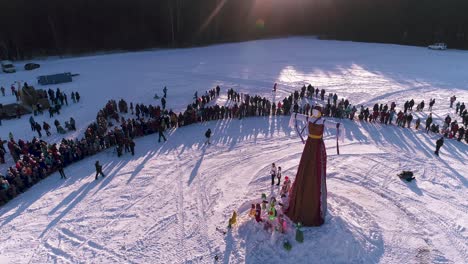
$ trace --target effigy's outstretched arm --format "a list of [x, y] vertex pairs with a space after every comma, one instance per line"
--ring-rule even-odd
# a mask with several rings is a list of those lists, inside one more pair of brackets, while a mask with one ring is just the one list
[[[314, 109], [314, 112], [312, 116], [297, 113], [293, 113], [290, 118], [289, 125], [291, 128], [295, 128], [297, 126], [298, 122], [305, 122], [306, 124], [309, 122], [315, 122], [319, 117], [319, 111]], [[316, 123], [324, 125], [327, 128], [336, 129], [338, 134], [342, 137], [345, 133], [344, 132], [344, 128], [343, 124], [332, 119], [322, 117], [320, 121], [319, 119]], [[341, 139], [345, 140], [343, 139], [345, 138], [340, 138]]]
[[313, 122], [317, 120], [318, 116], [309, 116], [297, 113], [293, 113], [290, 118], [289, 125], [292, 129], [293, 128], [296, 126], [297, 122], [305, 122], [305, 123], [309, 122]]
[[[311, 116], [306, 115], [297, 113], [293, 113], [290, 118], [289, 125], [291, 128], [295, 128], [303, 143], [306, 143], [302, 135], [309, 122], [315, 122], [323, 125], [327, 128], [336, 129], [337, 143], [337, 151], [339, 155], [338, 139], [341, 139], [342, 143], [344, 141], [345, 129], [342, 123], [336, 121], [332, 119], [326, 119], [322, 117], [320, 111], [314, 109]], [[300, 122], [305, 123], [304, 127], [301, 129], [298, 124]]]

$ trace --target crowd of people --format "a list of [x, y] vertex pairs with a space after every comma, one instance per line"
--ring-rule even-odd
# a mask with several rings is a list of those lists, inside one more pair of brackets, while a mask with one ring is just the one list
[[[127, 153], [135, 154], [135, 145], [134, 138], [157, 133], [159, 142], [168, 140], [164, 134], [167, 129], [213, 120], [233, 118], [243, 118], [253, 116], [289, 115], [292, 111], [309, 115], [318, 104], [322, 105], [323, 116], [354, 119], [358, 109], [345, 98], [339, 99], [336, 93], [325, 94], [325, 90], [304, 85], [300, 90], [294, 92], [277, 103], [257, 95], [241, 94], [232, 89], [228, 89], [228, 104], [221, 106], [212, 102], [219, 96], [221, 90], [219, 86], [207, 91], [200, 97], [196, 91], [194, 101], [178, 114], [169, 109], [165, 109], [165, 105], [150, 105], [127, 103], [123, 98], [118, 101], [111, 100], [97, 113], [96, 121], [89, 125], [82, 139], [62, 139], [60, 143], [51, 144], [41, 139], [41, 127], [31, 115], [30, 121], [31, 129], [37, 132], [39, 138], [34, 137], [31, 141], [20, 140], [15, 141], [11, 132], [8, 141], [0, 139], [0, 162], [5, 162], [5, 142], [15, 162], [14, 166], [8, 168], [6, 175], [1, 177], [0, 205], [24, 191], [35, 183], [56, 171], [60, 172], [62, 178], [66, 178], [63, 168], [84, 158], [114, 147], [118, 158]], [[404, 104], [404, 109], [396, 111], [396, 103], [386, 104], [375, 104], [371, 110], [360, 105], [357, 120], [365, 122], [379, 122], [383, 124], [392, 124], [394, 118], [397, 125], [410, 128], [413, 119], [412, 110], [415, 101], [411, 99]], [[468, 130], [459, 125], [448, 116], [440, 130], [433, 122], [431, 113], [426, 120], [426, 130], [461, 141], [463, 137], [468, 143]], [[66, 95], [58, 90], [48, 90], [49, 100], [56, 105], [67, 104]], [[459, 102], [456, 106], [456, 110], [466, 128], [468, 121], [468, 116], [464, 104]], [[281, 179], [281, 167], [271, 169], [272, 186], [276, 178], [279, 186]], [[76, 131], [75, 122], [72, 117], [65, 127]], [[42, 127], [50, 136], [50, 125], [44, 121]], [[205, 133], [206, 140], [205, 144], [210, 144], [211, 129]], [[80, 98], [79, 94], [74, 92], [71, 97], [73, 102], [78, 102]], [[416, 111], [424, 111], [424, 100], [417, 105]], [[62, 129], [60, 123], [57, 119], [54, 123], [59, 134]], [[419, 129], [421, 121], [418, 117], [415, 128]], [[161, 99], [167, 99], [167, 88], [165, 88], [164, 95]], [[435, 103], [435, 99], [430, 99], [430, 109]], [[316, 102], [315, 106], [309, 102]]]
[[[374, 104], [372, 108], [361, 106], [357, 107], [344, 98], [338, 99], [337, 94], [329, 93], [326, 102], [324, 96], [325, 92], [322, 88], [320, 95], [321, 102], [317, 103], [323, 106], [323, 115], [327, 117], [342, 118], [348, 118], [356, 121], [355, 117], [357, 113], [357, 120], [372, 123], [379, 123], [387, 125], [392, 125], [393, 123], [398, 126], [404, 128], [411, 128], [414, 119], [414, 128], [417, 130], [421, 128], [421, 118], [415, 118], [414, 113], [417, 112], [424, 112], [425, 104], [424, 100], [418, 103], [414, 112], [413, 109], [415, 103], [414, 99], [408, 100], [403, 104], [403, 108], [399, 110], [396, 109], [396, 102], [391, 102], [390, 105], [386, 104]], [[451, 117], [450, 114], [446, 116], [442, 124], [436, 124], [433, 119], [431, 112], [425, 120], [426, 125], [425, 130], [429, 133], [442, 134], [445, 138], [454, 139], [461, 141], [464, 139], [468, 144], [468, 111], [465, 106], [464, 102], [457, 101], [455, 116]], [[317, 88], [313, 94], [314, 87], [310, 88], [303, 86], [300, 92], [296, 91], [289, 96], [289, 101], [293, 103], [293, 112], [305, 114], [310, 114], [314, 106], [310, 104], [308, 100], [304, 100], [305, 98], [310, 99], [319, 97]], [[435, 99], [431, 98], [429, 101], [429, 112], [435, 104]], [[453, 95], [450, 99], [450, 107], [452, 107], [457, 98]], [[461, 120], [458, 121], [454, 118], [458, 115]]]
[[[42, 93], [38, 92], [37, 95], [37, 99], [46, 99], [50, 106], [48, 109], [49, 116], [50, 118], [54, 117], [54, 114], [59, 115], [61, 110], [64, 105], [68, 106], [68, 97], [66, 93], [62, 91], [58, 87], [55, 91], [49, 88], [46, 92]], [[22, 86], [20, 82], [16, 82], [17, 86], [16, 88], [14, 83], [11, 85], [11, 89], [12, 95], [16, 97], [16, 101], [21, 101], [24, 94], [23, 89], [31, 88], [26, 81]], [[34, 116], [40, 115], [44, 115], [44, 107], [39, 101], [31, 105], [31, 108]], [[73, 103], [78, 103], [81, 97], [79, 93], [72, 91], [71, 96]], [[17, 106], [15, 109], [16, 113], [16, 118], [20, 119], [23, 114], [23, 112], [21, 108]], [[40, 135], [40, 124], [32, 123], [30, 117], [30, 122], [32, 127], [34, 126], [33, 131], [38, 131], [38, 135]], [[5, 89], [2, 85], [0, 88], [2, 96], [6, 96]], [[67, 131], [61, 129], [63, 135]], [[2, 124], [1, 120], [3, 116], [0, 116], [0, 125]], [[73, 130], [70, 126], [69, 130]], [[42, 127], [44, 130], [46, 128]], [[0, 107], [2, 107], [1, 103]]]
[[[166, 139], [163, 133], [166, 129], [190, 124], [203, 120], [197, 114], [199, 109], [205, 109], [205, 105], [219, 95], [220, 90], [219, 86], [195, 100], [193, 104], [189, 105], [184, 113], [175, 114], [172, 110], [168, 111], [157, 106], [138, 104], [133, 109], [133, 103], [130, 103], [130, 110], [136, 117], [125, 119], [124, 115], [128, 113], [128, 103], [122, 99], [118, 103], [114, 100], [109, 100], [103, 109], [97, 112], [96, 121], [89, 125], [82, 139], [62, 139], [59, 143], [51, 144], [41, 139], [40, 125], [35, 121], [33, 116], [30, 117], [31, 130], [38, 132], [38, 138], [34, 137], [30, 142], [20, 139], [16, 141], [12, 133], [9, 134], [9, 140], [0, 140], [0, 162], [4, 163], [6, 150], [4, 146], [5, 142], [16, 165], [8, 168], [6, 174], [0, 176], [1, 183], [0, 188], [0, 205], [13, 198], [18, 194], [23, 192], [33, 185], [56, 171], [60, 173], [62, 179], [66, 179], [64, 168], [68, 165], [107, 149], [115, 147], [116, 154], [119, 158], [125, 153], [135, 154], [135, 145], [134, 138], [159, 132], [159, 140]], [[103, 176], [101, 165], [97, 161], [96, 166], [96, 180], [99, 173]], [[70, 122], [66, 122], [72, 130], [76, 130], [75, 121], [71, 117]], [[44, 121], [43, 128], [49, 136], [50, 125]], [[59, 121], [55, 120], [54, 124], [58, 132], [62, 129]], [[53, 101], [60, 103], [61, 97], [66, 98], [60, 95], [54, 97]], [[75, 92], [71, 100], [79, 100]], [[211, 131], [206, 133], [208, 144]], [[206, 120], [208, 115], [202, 115]], [[50, 93], [48, 98], [52, 97]]]

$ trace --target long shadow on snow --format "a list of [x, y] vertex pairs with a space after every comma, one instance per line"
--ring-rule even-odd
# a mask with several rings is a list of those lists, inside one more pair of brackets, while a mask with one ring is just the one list
[[47, 231], [56, 226], [60, 221], [62, 219], [86, 197], [86, 195], [97, 185], [90, 182], [88, 182], [84, 184], [77, 190], [76, 190], [70, 194], [67, 198], [70, 197], [68, 200], [72, 200], [62, 212], [56, 217], [52, 220], [40, 235], [39, 238], [45, 237], [43, 236], [46, 235]]
[[191, 172], [190, 177], [188, 183], [188, 185], [192, 185], [191, 184], [197, 174], [203, 160], [206, 150], [206, 148], [203, 148], [202, 152], [199, 159], [193, 168]]
[[[362, 128], [366, 130], [374, 142], [378, 145], [386, 146], [384, 145], [389, 144], [397, 151], [403, 152], [400, 158], [404, 158], [414, 160], [415, 164], [429, 162], [438, 160], [443, 163], [453, 176], [465, 186], [468, 186], [468, 182], [465, 176], [461, 175], [458, 171], [454, 170], [443, 158], [445, 155], [458, 160], [465, 165], [468, 151], [468, 145], [462, 142], [458, 142], [452, 139], [446, 139], [444, 145], [441, 149], [441, 159], [434, 155], [435, 145], [435, 141], [442, 135], [438, 134], [426, 133], [422, 130], [415, 131], [414, 129], [403, 128], [392, 125], [383, 125], [379, 123], [363, 123]], [[358, 125], [350, 124], [347, 128], [347, 130], [353, 130], [359, 129]], [[423, 153], [426, 159], [417, 158], [414, 154], [417, 153]], [[348, 137], [349, 141], [354, 138]], [[417, 192], [417, 190], [411, 190]]]
[[[143, 150], [146, 151], [144, 160], [137, 165], [132, 173], [130, 177], [127, 181], [127, 184], [131, 183], [133, 180], [144, 167], [144, 166], [148, 160], [149, 161], [152, 158], [156, 152], [156, 150], [148, 149]], [[150, 146], [146, 145], [142, 145], [147, 148]]]
[[[125, 167], [132, 158], [127, 155], [118, 160], [110, 159], [109, 161], [109, 157], [100, 160], [102, 161], [104, 160], [103, 167], [103, 171], [106, 176], [104, 178], [100, 178], [100, 180], [95, 180], [95, 172], [92, 168], [88, 166], [89, 174], [91, 174], [83, 185], [78, 189], [69, 194], [63, 201], [49, 212], [49, 216], [55, 213], [62, 207], [67, 206], [55, 219], [50, 222], [46, 228], [39, 237], [42, 238], [47, 232], [49, 230], [54, 227], [73, 209], [94, 189], [96, 189], [93, 195], [102, 190], [110, 183], [123, 167]], [[143, 155], [141, 153], [140, 155], [136, 155], [136, 157]], [[80, 169], [80, 173], [82, 173], [81, 168]]]
[[[106, 176], [104, 180], [99, 182], [99, 188], [95, 193], [103, 188], [110, 183], [113, 178], [117, 173], [119, 169], [123, 168], [130, 160], [128, 155], [116, 161], [116, 156], [113, 155], [112, 149], [108, 149], [96, 155], [87, 157], [82, 160], [67, 166], [64, 171], [68, 178], [65, 180], [60, 179], [58, 172], [52, 174], [37, 184], [33, 186], [24, 193], [16, 197], [11, 201], [0, 209], [0, 214], [3, 215], [12, 210], [17, 210], [5, 219], [1, 225], [6, 225], [19, 216], [44, 195], [57, 189], [61, 188], [65, 188], [75, 184], [78, 182], [87, 181], [87, 184], [94, 181], [95, 172], [94, 165], [94, 160], [99, 160], [103, 166], [103, 171]], [[78, 194], [82, 198], [81, 194], [74, 190], [47, 214], [52, 215], [63, 207], [73, 202], [73, 207], [77, 205], [80, 201], [75, 199]], [[135, 158], [145, 154], [136, 152]], [[67, 215], [62, 212], [60, 219]], [[109, 169], [113, 169], [113, 173], [109, 174]], [[72, 208], [66, 208], [66, 213]], [[82, 175], [77, 178], [76, 175]]]
[[[228, 146], [228, 150], [233, 150], [239, 142], [246, 141], [253, 141], [254, 144], [260, 135], [264, 138], [272, 138], [279, 130], [289, 136], [292, 130], [288, 127], [289, 116], [280, 116], [276, 117], [251, 117], [239, 120], [234, 118], [205, 122], [176, 129], [172, 135], [165, 144], [161, 145], [157, 151], [158, 155], [164, 155], [177, 150], [179, 159], [183, 154], [185, 150], [195, 147], [201, 150], [204, 146], [205, 139], [204, 132], [210, 127], [212, 131], [211, 145], [207, 146], [207, 149], [222, 145]], [[176, 143], [171, 142], [171, 137]], [[184, 140], [178, 140], [181, 136]]]
[[[50, 185], [45, 183], [46, 179], [42, 181], [29, 189], [24, 193], [19, 195], [12, 200], [7, 204], [3, 206], [0, 210], [0, 215], [4, 215], [10, 211], [16, 209], [14, 213], [5, 218], [1, 224], [3, 226], [9, 223], [24, 212], [33, 204], [38, 200], [45, 194], [50, 191], [56, 189], [60, 184], [56, 184], [51, 190]], [[52, 177], [54, 174], [48, 177]], [[48, 181], [52, 182], [53, 180]]]
[[[441, 149], [442, 152], [446, 152], [453, 155], [451, 156], [461, 161], [462, 163], [467, 164], [468, 160], [468, 143], [463, 142], [459, 142], [455, 140], [451, 139], [453, 140], [445, 140], [444, 145]], [[435, 142], [434, 144], [434, 149], [435, 147]]]
[[[73, 164], [64, 169], [68, 179], [64, 180], [60, 179], [58, 171], [52, 174], [47, 177], [47, 178], [36, 184], [23, 193], [16, 197], [0, 209], [0, 215], [4, 215], [8, 212], [16, 209], [16, 211], [5, 219], [2, 223], [3, 226], [9, 223], [24, 212], [44, 195], [54, 190], [72, 185], [86, 177], [84, 175], [88, 175], [92, 173], [92, 170], [90, 166], [85, 167], [79, 166], [86, 160], [90, 160], [87, 158], [82, 161]], [[79, 175], [83, 175], [82, 177], [73, 177], [74, 172], [79, 170], [80, 171]], [[52, 212], [54, 212], [60, 208], [60, 204], [63, 204], [63, 201], [53, 209]], [[67, 198], [63, 199], [66, 203]]]
[[362, 133], [361, 129], [357, 126], [355, 122], [346, 120], [343, 122], [345, 129], [345, 135], [346, 139], [351, 140], [356, 140], [359, 142], [365, 143], [369, 143], [368, 137], [367, 137]]
[[[198, 149], [201, 153], [190, 174], [188, 184], [190, 185], [196, 176], [204, 158], [204, 154], [209, 154], [211, 148], [215, 148], [219, 146], [227, 146], [229, 151], [234, 150], [238, 143], [244, 141], [252, 141], [254, 145], [260, 136], [267, 139], [273, 137], [280, 132], [283, 132], [289, 136], [292, 130], [288, 127], [289, 116], [276, 116], [272, 117], [251, 117], [239, 120], [235, 118], [211, 121], [191, 125], [175, 129], [171, 131], [171, 135], [165, 143], [157, 146], [154, 152], [156, 157], [174, 152], [181, 161], [188, 158], [183, 156], [186, 149]], [[209, 127], [213, 132], [210, 145], [203, 145], [206, 139], [204, 133]], [[189, 160], [193, 160], [193, 157], [188, 157]]]

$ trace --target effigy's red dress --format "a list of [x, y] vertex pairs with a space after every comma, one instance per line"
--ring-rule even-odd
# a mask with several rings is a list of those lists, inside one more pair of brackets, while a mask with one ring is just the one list
[[317, 120], [314, 123], [308, 122], [309, 134], [301, 158], [296, 177], [293, 186], [290, 191], [289, 204], [286, 214], [293, 222], [300, 222], [305, 226], [319, 226], [324, 223], [327, 207], [326, 169], [326, 162], [327, 156], [323, 138], [324, 124], [316, 124]]

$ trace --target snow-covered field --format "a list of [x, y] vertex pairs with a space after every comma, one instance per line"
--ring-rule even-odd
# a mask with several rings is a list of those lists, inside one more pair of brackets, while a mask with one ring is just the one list
[[[286, 235], [270, 234], [246, 216], [251, 203], [263, 193], [275, 194], [279, 189], [270, 187], [269, 168], [272, 161], [283, 167], [283, 174], [294, 178], [303, 147], [294, 130], [288, 127], [288, 117], [258, 118], [223, 120], [188, 126], [168, 132], [168, 142], [157, 143], [156, 135], [136, 139], [136, 155], [117, 158], [110, 150], [64, 168], [69, 179], [63, 181], [55, 173], [0, 209], [0, 263], [213, 263], [216, 254], [220, 263], [468, 263], [468, 144], [446, 139], [439, 159], [433, 153], [437, 136], [393, 126], [344, 121], [346, 129], [345, 141], [340, 148], [341, 155], [336, 155], [334, 133], [327, 131], [329, 212], [325, 226], [305, 229], [305, 243], [297, 244], [292, 230]], [[35, 84], [35, 76], [69, 71], [80, 74], [72, 83], [56, 86], [70, 95], [71, 91], [80, 91], [82, 102], [65, 107], [58, 119], [63, 122], [73, 115], [79, 130], [66, 136], [82, 136], [85, 128], [109, 99], [125, 98], [128, 102], [156, 104], [153, 95], [168, 86], [168, 107], [178, 111], [184, 110], [196, 91], [201, 93], [218, 85], [222, 88], [218, 104], [231, 104], [226, 97], [227, 88], [271, 98], [272, 83], [279, 82], [276, 101], [309, 83], [349, 99], [352, 104], [397, 103], [397, 108], [412, 98], [417, 102], [436, 98], [433, 114], [438, 122], [449, 113], [454, 116], [454, 109], [449, 109], [449, 97], [455, 94], [460, 101], [468, 103], [468, 51], [434, 51], [419, 47], [316, 40], [305, 38], [288, 38], [188, 49], [153, 51], [40, 61], [41, 68], [32, 72], [20, 71], [15, 74], [0, 74], [0, 84], [7, 88], [7, 97], [0, 97], [0, 103], [14, 102], [8, 86], [17, 80]], [[32, 139], [27, 116], [19, 120], [6, 120], [0, 128], [0, 137], [5, 139], [11, 130], [17, 138]], [[225, 228], [233, 210], [238, 210], [241, 219], [237, 228], [225, 235], [215, 229]], [[414, 170], [417, 180], [408, 184], [395, 175], [403, 170]], [[107, 177], [94, 182], [94, 163], [100, 159]], [[213, 129], [213, 143], [208, 147], [202, 146], [204, 130]], [[291, 239], [293, 247], [289, 252], [282, 248], [283, 235]], [[45, 115], [35, 121], [54, 123]], [[414, 114], [425, 120], [428, 112]], [[49, 140], [60, 140], [55, 133]]]

